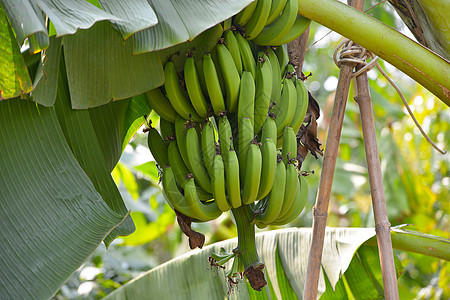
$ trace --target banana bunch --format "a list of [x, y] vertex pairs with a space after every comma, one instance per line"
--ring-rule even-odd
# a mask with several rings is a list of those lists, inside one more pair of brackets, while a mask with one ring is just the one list
[[245, 37], [259, 45], [264, 45], [277, 46], [289, 43], [301, 35], [309, 27], [310, 20], [302, 16], [301, 13], [298, 0], [255, 0], [233, 18], [233, 24], [244, 31]]

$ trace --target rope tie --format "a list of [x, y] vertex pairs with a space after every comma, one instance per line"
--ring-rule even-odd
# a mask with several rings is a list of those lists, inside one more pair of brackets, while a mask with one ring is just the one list
[[[344, 63], [351, 63], [364, 66], [358, 71], [352, 73], [352, 78], [356, 77], [362, 73], [370, 70], [377, 64], [378, 56], [374, 56], [371, 52], [359, 45], [348, 39], [344, 39], [337, 47], [334, 52], [333, 59], [335, 63], [339, 68]], [[337, 55], [340, 48], [342, 48], [340, 52], [339, 59], [337, 59]], [[369, 63], [365, 62], [372, 57], [372, 59]]]
[[[424, 137], [436, 150], [444, 155], [447, 151], [440, 149], [429, 137], [424, 131], [413, 114], [403, 94], [398, 87], [388, 75], [384, 71], [378, 63], [378, 56], [376, 56], [368, 50], [348, 39], [344, 39], [336, 48], [333, 57], [335, 64], [340, 68], [343, 63], [360, 65], [364, 66], [356, 72], [354, 70], [350, 78], [354, 78], [362, 73], [370, 71], [375, 66], [394, 88], [397, 92], [416, 126]], [[337, 58], [340, 47], [342, 48], [339, 55], [339, 59]], [[371, 58], [373, 59], [368, 63], [365, 61]]]

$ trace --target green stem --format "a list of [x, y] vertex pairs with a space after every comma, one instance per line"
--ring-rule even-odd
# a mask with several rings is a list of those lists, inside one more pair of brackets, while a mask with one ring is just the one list
[[243, 205], [238, 208], [232, 209], [232, 213], [235, 219], [238, 233], [238, 246], [234, 251], [239, 257], [242, 261], [245, 269], [252, 265], [260, 264], [256, 248], [255, 237], [255, 225], [251, 222], [251, 218], [248, 209], [248, 205]]
[[450, 76], [450, 63], [427, 48], [413, 41], [396, 30], [369, 16], [336, 0], [299, 0], [300, 10], [302, 15], [339, 33], [374, 53], [408, 75], [438, 97], [446, 104], [450, 107], [450, 82], [448, 79]]

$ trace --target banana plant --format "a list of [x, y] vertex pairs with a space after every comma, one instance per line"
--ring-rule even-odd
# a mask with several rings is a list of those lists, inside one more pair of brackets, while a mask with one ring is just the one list
[[[176, 54], [196, 45], [201, 51], [211, 49], [221, 35], [223, 28], [219, 24], [241, 10], [252, 1], [190, 1], [188, 5], [180, 2], [149, 0], [120, 1], [92, 0], [88, 1], [0, 0], [0, 34], [1, 38], [0, 65], [2, 76], [0, 83], [0, 142], [2, 153], [0, 160], [0, 218], [4, 229], [0, 235], [0, 244], [4, 266], [0, 272], [0, 288], [9, 298], [50, 298], [65, 280], [89, 255], [102, 241], [108, 244], [117, 236], [132, 233], [134, 225], [110, 175], [129, 139], [144, 121], [142, 116], [149, 113], [151, 108], [141, 94], [164, 83], [163, 64], [170, 56], [177, 67]], [[334, 0], [300, 0], [299, 5], [304, 16], [324, 25], [357, 42], [394, 65], [430, 90], [449, 106], [449, 62], [381, 23]], [[21, 52], [22, 45], [30, 50]]]

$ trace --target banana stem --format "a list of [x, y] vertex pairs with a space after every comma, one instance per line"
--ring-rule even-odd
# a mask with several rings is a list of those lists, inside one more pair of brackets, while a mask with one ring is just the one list
[[359, 11], [336, 0], [299, 0], [299, 10], [303, 16], [310, 19], [339, 33], [367, 49], [393, 65], [429, 90], [447, 105], [450, 106], [450, 84], [448, 80], [450, 72], [450, 63], [443, 58], [422, 45], [415, 42], [394, 29], [375, 19]]
[[255, 237], [255, 224], [250, 221], [252, 221], [249, 214], [247, 205], [243, 205], [235, 209], [232, 209], [232, 213], [235, 219], [237, 227], [238, 235], [238, 246], [234, 251], [242, 260], [244, 264], [244, 268], [246, 269], [250, 266], [256, 263], [260, 263], [259, 260], [256, 248]]
[[252, 221], [252, 217], [250, 213], [250, 209], [248, 205], [243, 205], [239, 207], [231, 210], [232, 213], [235, 219], [238, 233], [238, 246], [233, 251], [237, 256], [235, 259], [239, 258], [243, 264], [245, 269], [244, 274], [247, 278], [251, 286], [254, 290], [261, 291], [262, 289], [267, 283], [264, 277], [264, 271], [263, 273], [264, 264], [259, 261], [259, 259], [256, 248], [255, 237], [255, 225]]

